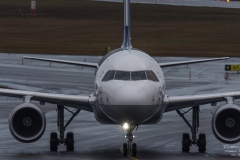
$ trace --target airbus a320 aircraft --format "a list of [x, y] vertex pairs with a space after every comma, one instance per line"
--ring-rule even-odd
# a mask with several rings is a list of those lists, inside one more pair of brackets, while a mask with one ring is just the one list
[[[132, 47], [130, 37], [130, 0], [124, 0], [124, 13], [123, 42], [121, 48], [111, 51], [101, 59], [99, 63], [78, 62], [34, 57], [26, 57], [24, 58], [46, 61], [91, 67], [96, 69], [94, 87], [94, 93], [85, 96], [44, 93], [19, 90], [5, 89], [0, 89], [0, 95], [22, 98], [24, 102], [12, 110], [9, 116], [9, 128], [14, 138], [21, 142], [28, 143], [36, 141], [44, 134], [46, 123], [46, 118], [40, 107], [30, 102], [33, 101], [38, 101], [42, 104], [49, 103], [57, 105], [58, 112], [57, 123], [59, 130], [59, 137], [56, 132], [52, 132], [50, 136], [50, 151], [57, 151], [60, 144], [65, 144], [67, 151], [74, 151], [74, 136], [72, 132], [68, 132], [65, 138], [64, 133], [66, 128], [75, 116], [82, 110], [88, 111], [94, 113], [96, 120], [102, 124], [114, 124], [121, 125], [126, 132], [127, 143], [123, 143], [122, 150], [123, 156], [127, 156], [128, 153], [132, 153], [133, 157], [137, 155], [137, 145], [133, 141], [133, 130], [143, 124], [156, 124], [161, 120], [163, 113], [171, 111], [176, 111], [184, 120], [191, 129], [192, 134], [191, 136], [187, 133], [183, 133], [182, 140], [182, 152], [189, 152], [191, 145], [197, 145], [200, 152], [206, 152], [206, 136], [202, 132], [197, 138], [197, 131], [199, 124], [199, 109], [200, 105], [209, 104], [216, 105], [217, 102], [225, 101], [226, 104], [218, 108], [213, 115], [212, 122], [212, 130], [217, 139], [222, 142], [232, 144], [240, 141], [240, 107], [234, 104], [234, 99], [240, 99], [240, 92], [234, 92], [210, 94], [198, 95], [176, 96], [169, 96], [165, 94], [166, 85], [163, 73], [161, 68], [166, 67], [187, 64], [211, 61], [227, 59], [228, 57], [179, 62], [157, 63], [154, 59], [144, 52]], [[64, 111], [66, 106], [78, 109], [72, 116], [66, 124], [64, 124]], [[184, 114], [179, 109], [191, 107], [193, 116], [192, 125], [185, 119]]]

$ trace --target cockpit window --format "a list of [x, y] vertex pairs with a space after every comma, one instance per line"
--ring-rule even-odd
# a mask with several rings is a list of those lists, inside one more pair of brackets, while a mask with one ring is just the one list
[[139, 71], [135, 72], [131, 72], [131, 80], [135, 80], [133, 81], [140, 80], [146, 80], [147, 78], [145, 72], [146, 71]]
[[111, 71], [107, 77], [105, 81], [108, 81], [113, 79], [115, 75], [115, 71]]
[[153, 71], [150, 71], [150, 72], [154, 78], [154, 82], [155, 81], [159, 82], [159, 80]]
[[111, 72], [111, 70], [109, 70], [105, 75], [102, 80], [102, 81], [106, 81], [106, 80]]
[[116, 73], [114, 79], [119, 80], [130, 80], [130, 72], [120, 71], [116, 71]]
[[146, 71], [147, 77], [149, 80], [154, 81], [154, 78], [150, 72], [151, 71]]
[[115, 71], [111, 70], [107, 72], [104, 76], [102, 80], [103, 81], [107, 81], [115, 79], [116, 80], [122, 80], [126, 81], [133, 80], [131, 81], [146, 80], [150, 80], [155, 82], [159, 82], [159, 80], [153, 71], [136, 71], [132, 72], [122, 71]]
[[154, 81], [159, 82], [158, 78], [157, 77], [153, 71], [146, 71], [147, 77], [148, 79]]

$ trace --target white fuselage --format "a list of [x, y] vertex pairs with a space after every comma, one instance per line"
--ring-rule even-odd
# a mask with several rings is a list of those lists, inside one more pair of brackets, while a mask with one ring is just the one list
[[[97, 100], [97, 102], [95, 107], [99, 107], [104, 114], [109, 118], [115, 122], [120, 124], [124, 122], [131, 121], [132, 123], [139, 124], [143, 123], [148, 120], [156, 114], [160, 109], [163, 113], [163, 99], [165, 95], [165, 82], [163, 73], [161, 69], [155, 60], [151, 57], [145, 53], [141, 51], [132, 49], [134, 50], [125, 50], [119, 51], [106, 58], [103, 62], [99, 67], [96, 73], [95, 86], [95, 93]], [[158, 80], [158, 81], [149, 80], [148, 72], [154, 72]], [[114, 76], [106, 81], [102, 80], [107, 77], [106, 75], [108, 71], [114, 72], [116, 74]], [[137, 73], [146, 73], [146, 77], [142, 79], [138, 79], [134, 77]], [[127, 76], [130, 72], [130, 79], [126, 76], [122, 78], [117, 77], [117, 73], [122, 73], [126, 72]]]

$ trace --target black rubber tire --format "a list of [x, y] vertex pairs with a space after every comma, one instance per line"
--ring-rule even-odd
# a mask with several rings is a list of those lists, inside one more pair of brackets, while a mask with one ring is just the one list
[[137, 147], [136, 143], [133, 143], [132, 146], [132, 156], [135, 156], [133, 157], [137, 156]]
[[122, 153], [124, 157], [126, 157], [128, 153], [128, 150], [127, 143], [123, 143], [123, 145], [122, 149], [123, 149]]
[[206, 135], [204, 133], [200, 133], [199, 135], [198, 142], [198, 149], [200, 153], [202, 153], [206, 152]]
[[182, 152], [189, 152], [190, 150], [190, 146], [191, 142], [189, 133], [183, 133], [182, 138]]
[[74, 151], [74, 136], [73, 132], [68, 132], [66, 136], [66, 142], [65, 143], [67, 152], [68, 151]]
[[53, 151], [57, 151], [58, 149], [58, 137], [57, 139], [58, 136], [56, 132], [51, 132], [50, 137], [50, 150]]

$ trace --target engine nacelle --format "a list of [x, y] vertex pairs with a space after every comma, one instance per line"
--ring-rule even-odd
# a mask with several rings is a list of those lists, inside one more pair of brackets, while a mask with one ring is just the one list
[[28, 143], [36, 141], [41, 138], [45, 130], [46, 126], [46, 120], [45, 115], [39, 107], [34, 104], [30, 103], [23, 103], [12, 110], [9, 116], [9, 127], [10, 131], [14, 138], [21, 142]]
[[227, 104], [218, 108], [214, 114], [212, 120], [212, 129], [215, 136], [220, 142], [231, 144], [236, 143], [240, 141], [240, 107], [234, 104]]

